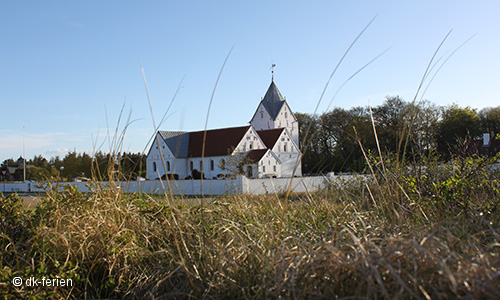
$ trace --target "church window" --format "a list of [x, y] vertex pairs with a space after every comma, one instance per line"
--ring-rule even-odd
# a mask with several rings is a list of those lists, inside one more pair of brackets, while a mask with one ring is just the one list
[[214, 169], [214, 160], [211, 160], [210, 163], [210, 167], [213, 172]]
[[265, 166], [263, 166], [263, 172], [265, 172]]
[[170, 171], [171, 170], [170, 163], [171, 162], [167, 161], [167, 171]]
[[252, 141], [249, 145], [249, 149], [253, 149], [253, 144]]
[[156, 172], [157, 170], [157, 166], [156, 162], [153, 162], [153, 171]]
[[190, 164], [190, 169], [192, 172], [194, 168], [193, 165], [193, 161], [191, 161]]
[[287, 118], [287, 112], [285, 112], [285, 118]]
[[262, 120], [264, 116], [264, 112], [262, 111], [260, 112], [261, 118]]
[[284, 152], [288, 151], [287, 150], [287, 147], [285, 146], [287, 146], [285, 142], [284, 147]]
[[273, 166], [273, 171], [276, 172], [276, 165]]
[[201, 159], [200, 164], [200, 171], [203, 171], [203, 162]]

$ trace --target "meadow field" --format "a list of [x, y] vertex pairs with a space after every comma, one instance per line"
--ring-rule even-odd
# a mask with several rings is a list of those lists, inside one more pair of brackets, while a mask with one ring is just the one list
[[[374, 180], [330, 187], [320, 192], [295, 194], [271, 193], [264, 195], [232, 195], [206, 199], [200, 202], [167, 195], [125, 194], [112, 186], [84, 194], [69, 186], [62, 192], [50, 190], [36, 208], [26, 208], [18, 195], [1, 196], [0, 209], [0, 273], [0, 295], [5, 299], [172, 299], [335, 299], [500, 299], [500, 218], [498, 210], [500, 199], [498, 170], [491, 170], [489, 159], [477, 157], [457, 159], [447, 165], [429, 163], [423, 168], [395, 168], [387, 160], [382, 168], [380, 163], [373, 163]], [[71, 278], [71, 286], [14, 286], [14, 277], [27, 278]]]

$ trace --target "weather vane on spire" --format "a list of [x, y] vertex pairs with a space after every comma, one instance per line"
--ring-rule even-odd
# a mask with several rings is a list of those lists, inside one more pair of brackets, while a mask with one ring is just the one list
[[270, 70], [271, 68], [272, 77], [272, 81], [274, 81], [274, 69], [276, 66], [276, 64], [272, 63], [271, 67]]

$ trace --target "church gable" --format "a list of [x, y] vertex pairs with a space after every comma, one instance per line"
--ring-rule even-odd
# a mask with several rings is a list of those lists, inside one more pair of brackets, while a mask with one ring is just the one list
[[293, 112], [286, 101], [285, 101], [280, 111], [279, 116], [283, 117], [284, 119], [291, 122], [295, 121], [296, 122], [297, 120]]
[[278, 157], [269, 148], [264, 150], [255, 150], [251, 152], [248, 157], [252, 163], [253, 161], [256, 177], [281, 177], [281, 167], [282, 163]]
[[250, 124], [258, 130], [262, 130], [280, 128], [287, 128], [298, 146], [298, 121], [290, 107], [279, 91], [273, 80], [265, 95], [260, 103], [251, 120]]
[[264, 143], [259, 136], [256, 130], [251, 126], [250, 126], [248, 131], [247, 132], [243, 137], [238, 145], [235, 149], [236, 152], [245, 152], [258, 149], [265, 149], [266, 147]]
[[258, 107], [253, 116], [250, 122], [250, 124], [258, 130], [274, 128], [274, 126], [270, 124], [271, 119], [272, 119], [269, 113], [265, 107], [262, 102], [261, 102]]
[[160, 159], [160, 156], [167, 157], [174, 157], [173, 153], [165, 141], [165, 140], [160, 133], [161, 132], [158, 132], [151, 146], [147, 155], [148, 158], [155, 159]]
[[284, 128], [279, 137], [271, 149], [272, 149], [273, 152], [277, 153], [281, 153], [285, 152], [290, 153], [298, 153], [299, 149], [288, 130]]
[[171, 152], [175, 158], [186, 158], [188, 149], [189, 137], [189, 133], [180, 131], [159, 131], [159, 135], [161, 136]]
[[[279, 114], [283, 106], [286, 102], [274, 82], [272, 81], [264, 97], [260, 103], [252, 119], [251, 123], [260, 119], [265, 119], [275, 121]], [[264, 115], [263, 111], [265, 113], [265, 117]]]

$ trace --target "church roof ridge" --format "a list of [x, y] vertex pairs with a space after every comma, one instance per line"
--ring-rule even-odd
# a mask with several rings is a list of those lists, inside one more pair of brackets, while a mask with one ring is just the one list
[[160, 135], [164, 140], [181, 135], [189, 132], [183, 131], [170, 131], [158, 130], [158, 132]]
[[227, 127], [211, 129], [203, 130], [191, 131], [188, 133], [202, 133], [206, 131], [207, 132], [225, 131], [230, 130], [228, 131], [232, 131], [234, 130], [246, 128], [247, 130], [250, 126], [251, 128], [251, 125], [242, 125], [244, 126]]

